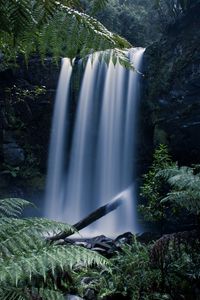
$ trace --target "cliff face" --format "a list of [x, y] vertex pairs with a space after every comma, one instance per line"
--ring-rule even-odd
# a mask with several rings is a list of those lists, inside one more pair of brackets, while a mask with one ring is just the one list
[[47, 59], [42, 65], [39, 61], [37, 57], [30, 60], [28, 68], [21, 62], [20, 67], [13, 70], [7, 70], [0, 73], [0, 197], [6, 197], [10, 196], [19, 197], [26, 197], [30, 199], [33, 195], [42, 193], [44, 189], [48, 147], [51, 124], [52, 111], [56, 88], [60, 67], [53, 64], [51, 59]]
[[149, 129], [149, 133], [152, 137], [152, 143], [148, 146], [153, 147], [160, 143], [167, 143], [174, 158], [182, 164], [200, 163], [200, 29], [200, 4], [190, 10], [187, 16], [184, 16], [168, 29], [160, 41], [147, 48], [145, 55], [146, 74], [146, 87], [143, 105], [144, 111], [144, 117], [146, 115], [145, 123]]

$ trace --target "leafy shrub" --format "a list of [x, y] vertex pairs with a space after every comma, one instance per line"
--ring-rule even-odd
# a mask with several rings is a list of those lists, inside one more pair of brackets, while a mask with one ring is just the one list
[[[200, 242], [196, 232], [191, 234], [183, 233], [164, 236], [159, 240], [148, 245], [142, 244], [134, 238], [131, 245], [124, 245], [121, 250], [116, 256], [110, 259], [110, 269], [101, 271], [97, 268], [84, 269], [75, 271], [74, 275], [75, 291], [85, 299], [85, 295], [87, 295], [87, 290], [93, 290], [97, 299], [115, 299], [115, 297], [136, 300], [170, 300], [174, 299], [178, 300], [185, 299], [185, 300], [198, 299], [200, 276], [200, 255], [199, 250]], [[85, 284], [83, 278], [87, 279]]]
[[167, 217], [167, 213], [165, 204], [160, 200], [165, 196], [167, 191], [168, 191], [168, 187], [165, 180], [162, 176], [157, 176], [158, 172], [166, 168], [175, 166], [175, 164], [172, 160], [169, 154], [166, 146], [161, 144], [155, 151], [153, 158], [153, 162], [151, 167], [150, 167], [148, 172], [143, 176], [144, 179], [140, 195], [145, 200], [144, 204], [139, 206], [139, 211], [143, 214], [146, 221], [157, 222], [163, 222]]
[[[127, 296], [129, 300], [130, 299], [138, 300], [141, 299], [151, 299], [152, 294], [154, 294], [154, 288], [159, 286], [160, 278], [160, 271], [151, 267], [149, 252], [149, 248], [147, 246], [140, 244], [134, 237], [134, 239], [131, 245], [126, 245], [122, 246], [122, 250], [116, 254], [117, 255], [110, 260], [111, 264], [109, 270], [105, 270], [100, 273], [98, 269], [88, 270], [80, 274], [77, 274], [76, 281], [77, 279], [77, 285], [81, 287], [78, 292], [84, 297], [85, 290], [89, 289], [93, 289], [95, 291], [97, 299], [106, 299], [107, 296], [112, 296], [114, 300], [115, 295]], [[84, 287], [80, 285], [80, 283], [83, 277], [91, 278], [91, 282]]]

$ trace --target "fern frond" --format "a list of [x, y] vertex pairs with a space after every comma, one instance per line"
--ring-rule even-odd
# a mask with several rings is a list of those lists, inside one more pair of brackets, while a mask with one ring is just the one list
[[[64, 296], [59, 289], [58, 278], [65, 278], [76, 268], [83, 268], [95, 265], [105, 267], [109, 264], [108, 260], [99, 254], [85, 248], [73, 245], [57, 245], [48, 242], [48, 237], [62, 232], [73, 233], [76, 231], [72, 226], [42, 218], [37, 218], [21, 219], [17, 218], [25, 206], [30, 205], [28, 201], [16, 198], [0, 200], [0, 293], [0, 300], [20, 300], [39, 299], [64, 300]], [[62, 281], [66, 289], [69, 282]]]
[[56, 14], [60, 8], [60, 4], [65, 5], [70, 8], [81, 8], [81, 4], [79, 0], [62, 0], [58, 2], [59, 1], [51, 0], [39, 0], [35, 1], [33, 12], [37, 20], [37, 22], [39, 26], [44, 24], [53, 19]]
[[26, 256], [19, 256], [15, 256], [14, 262], [12, 257], [1, 262], [0, 269], [0, 282], [5, 283], [12, 285], [17, 285], [26, 281], [31, 282], [34, 276], [38, 277], [38, 276], [42, 277], [44, 281], [46, 281], [48, 272], [51, 272], [54, 277], [56, 274], [56, 270], [68, 271], [77, 266], [83, 266], [87, 267], [95, 264], [100, 266], [104, 266], [108, 264], [108, 260], [104, 258], [100, 255], [94, 252], [84, 248], [75, 246], [68, 246], [64, 247], [58, 246], [50, 246], [46, 245], [48, 246], [41, 248], [43, 249], [34, 250]]
[[164, 168], [158, 172], [157, 172], [156, 176], [160, 176], [167, 180], [171, 177], [176, 175], [179, 174], [179, 169], [177, 165], [173, 165], [167, 168]]
[[39, 289], [38, 293], [42, 298], [42, 300], [64, 300], [66, 299], [63, 294], [62, 292], [56, 290], [44, 288], [42, 289], [43, 288]]
[[0, 300], [30, 300], [30, 298], [26, 290], [27, 289], [25, 289], [14, 287], [13, 288], [9, 286], [9, 287], [4, 286], [2, 287], [1, 285], [0, 290]]
[[76, 232], [76, 229], [72, 226], [68, 224], [47, 219], [43, 218], [35, 218], [37, 217], [31, 218], [27, 218], [21, 219], [11, 218], [3, 217], [5, 218], [0, 218], [0, 225], [2, 230], [3, 226], [2, 228], [3, 224], [9, 231], [10, 226], [11, 230], [15, 228], [16, 229], [24, 226], [33, 230], [37, 230], [38, 232], [42, 232], [46, 235], [56, 234], [59, 231], [63, 231], [67, 232], [72, 233]]
[[[75, 9], [78, 1], [61, 1], [59, 2], [51, 0], [46, 1], [40, 0], [35, 1], [32, 7], [29, 0], [23, 0], [23, 10], [13, 3], [22, 1], [16, 1], [8, 0], [5, 13], [9, 18], [3, 18], [2, 26], [0, 26], [0, 47], [4, 55], [4, 59], [10, 60], [15, 58], [17, 54], [24, 54], [26, 61], [32, 53], [39, 51], [43, 59], [46, 54], [51, 54], [57, 59], [62, 56], [73, 58], [78, 55], [82, 57], [92, 52], [101, 50], [118, 48], [122, 49], [131, 47], [130, 43], [121, 37], [112, 33], [108, 30], [98, 21], [94, 18]], [[103, 0], [94, 1], [95, 5], [103, 4]], [[10, 2], [14, 8], [8, 9]], [[3, 5], [0, 0], [0, 10]], [[6, 28], [8, 23], [13, 25]]]
[[170, 178], [169, 178], [168, 182], [173, 186], [179, 189], [189, 189], [195, 190], [200, 192], [200, 179], [199, 175], [194, 175], [191, 169], [191, 171], [183, 173], [178, 174]]
[[170, 201], [186, 209], [191, 213], [200, 214], [200, 174], [194, 174], [194, 169], [187, 167], [182, 167], [174, 166], [176, 167], [163, 170], [158, 173], [158, 176], [161, 176], [166, 179], [173, 189], [165, 198], [160, 201], [163, 202]]
[[108, 65], [111, 61], [114, 65], [114, 66], [118, 63], [125, 68], [135, 70], [134, 65], [130, 60], [128, 56], [128, 51], [115, 48], [116, 49], [109, 49], [104, 51], [100, 51], [92, 53], [88, 56], [85, 56], [82, 60], [84, 66], [88, 59], [89, 56], [92, 62], [93, 62], [96, 56], [100, 62], [104, 62]]
[[32, 205], [34, 204], [29, 203], [31, 202], [18, 198], [9, 198], [5, 199], [1, 199], [0, 202], [0, 218], [5, 217], [18, 217], [22, 212], [25, 207]]
[[51, 221], [47, 219], [38, 218], [24, 219], [2, 218], [0, 221], [1, 230], [0, 231], [0, 251], [4, 257], [8, 257], [12, 255], [17, 255], [20, 253], [26, 253], [30, 252], [34, 249], [38, 249], [44, 246], [46, 242], [46, 237], [54, 234], [58, 234], [60, 231], [70, 233], [74, 233], [75, 229], [71, 226], [67, 224], [63, 223], [59, 223], [55, 221]]
[[[67, 7], [65, 7], [65, 12], [70, 18], [70, 19], [74, 18], [79, 26], [84, 28], [89, 33], [95, 37], [95, 41], [92, 42], [95, 42], [99, 40], [100, 40], [105, 43], [107, 42], [110, 47], [106, 49], [113, 48], [127, 48], [131, 46], [131, 45], [128, 41], [121, 37], [117, 35], [112, 33], [101, 23], [94, 18], [88, 15]], [[97, 49], [94, 50], [103, 50], [99, 48]]]
[[191, 213], [198, 214], [200, 213], [200, 191], [196, 192], [197, 191], [193, 191], [187, 190], [189, 191], [176, 191], [168, 193], [166, 197], [161, 200], [162, 203], [169, 201], [174, 203], [179, 206], [186, 209]]
[[55, 290], [47, 288], [38, 288], [40, 289], [33, 288], [29, 288], [7, 287], [1, 287], [0, 290], [0, 300], [26, 300], [35, 299], [50, 300], [64, 300], [65, 298], [62, 292]]
[[109, 1], [110, 0], [93, 0], [91, 4], [92, 6], [92, 10], [91, 10], [93, 14], [94, 14], [99, 11], [103, 9]]
[[171, 186], [173, 186], [179, 189], [188, 189], [199, 190], [200, 192], [200, 175], [198, 174], [194, 174], [194, 169], [192, 168], [186, 167], [182, 167], [178, 168], [176, 165], [174, 168], [165, 169], [159, 172], [158, 175], [158, 176], [162, 176], [163, 178], [167, 179]]

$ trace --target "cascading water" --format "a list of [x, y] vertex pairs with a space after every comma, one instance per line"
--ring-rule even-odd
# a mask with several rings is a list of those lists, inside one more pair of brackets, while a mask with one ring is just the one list
[[50, 218], [55, 219], [55, 217], [59, 219], [58, 217], [60, 213], [60, 208], [58, 199], [62, 199], [63, 180], [63, 164], [64, 154], [65, 138], [66, 118], [69, 95], [70, 82], [72, 71], [70, 60], [65, 58], [62, 62], [62, 68], [60, 74], [59, 83], [57, 89], [56, 100], [54, 110], [53, 120], [53, 124], [50, 143], [50, 148], [48, 166], [48, 170], [46, 190], [46, 203], [45, 214]]
[[135, 212], [135, 196], [133, 180], [134, 176], [134, 159], [136, 115], [139, 92], [140, 73], [136, 71], [140, 70], [144, 48], [135, 48], [130, 50], [128, 54], [136, 70], [128, 70], [123, 67], [117, 62], [115, 67], [111, 59], [107, 66], [103, 60], [99, 61], [98, 52], [93, 58], [89, 57], [85, 69], [79, 96], [71, 145], [69, 163], [66, 163], [66, 145], [70, 141], [65, 133], [67, 120], [69, 101], [69, 90], [72, 68], [68, 59], [64, 59], [61, 71], [55, 105], [50, 149], [47, 182], [45, 215], [50, 218], [74, 224], [93, 210], [105, 204], [119, 193], [123, 194], [124, 204], [117, 210], [104, 217], [89, 227], [87, 234], [103, 233], [109, 235], [118, 234], [127, 230], [136, 231], [137, 227]]

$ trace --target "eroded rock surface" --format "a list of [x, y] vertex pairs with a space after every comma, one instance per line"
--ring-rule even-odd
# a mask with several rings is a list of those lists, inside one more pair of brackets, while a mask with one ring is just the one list
[[153, 146], [163, 143], [168, 144], [174, 158], [182, 164], [200, 163], [200, 50], [199, 52], [200, 31], [197, 29], [200, 28], [200, 3], [196, 7], [192, 8], [188, 15], [181, 18], [175, 24], [170, 26], [160, 41], [147, 48], [145, 55], [146, 72], [145, 72], [147, 84], [145, 102], [146, 100], [146, 121], [151, 129], [152, 141]]

